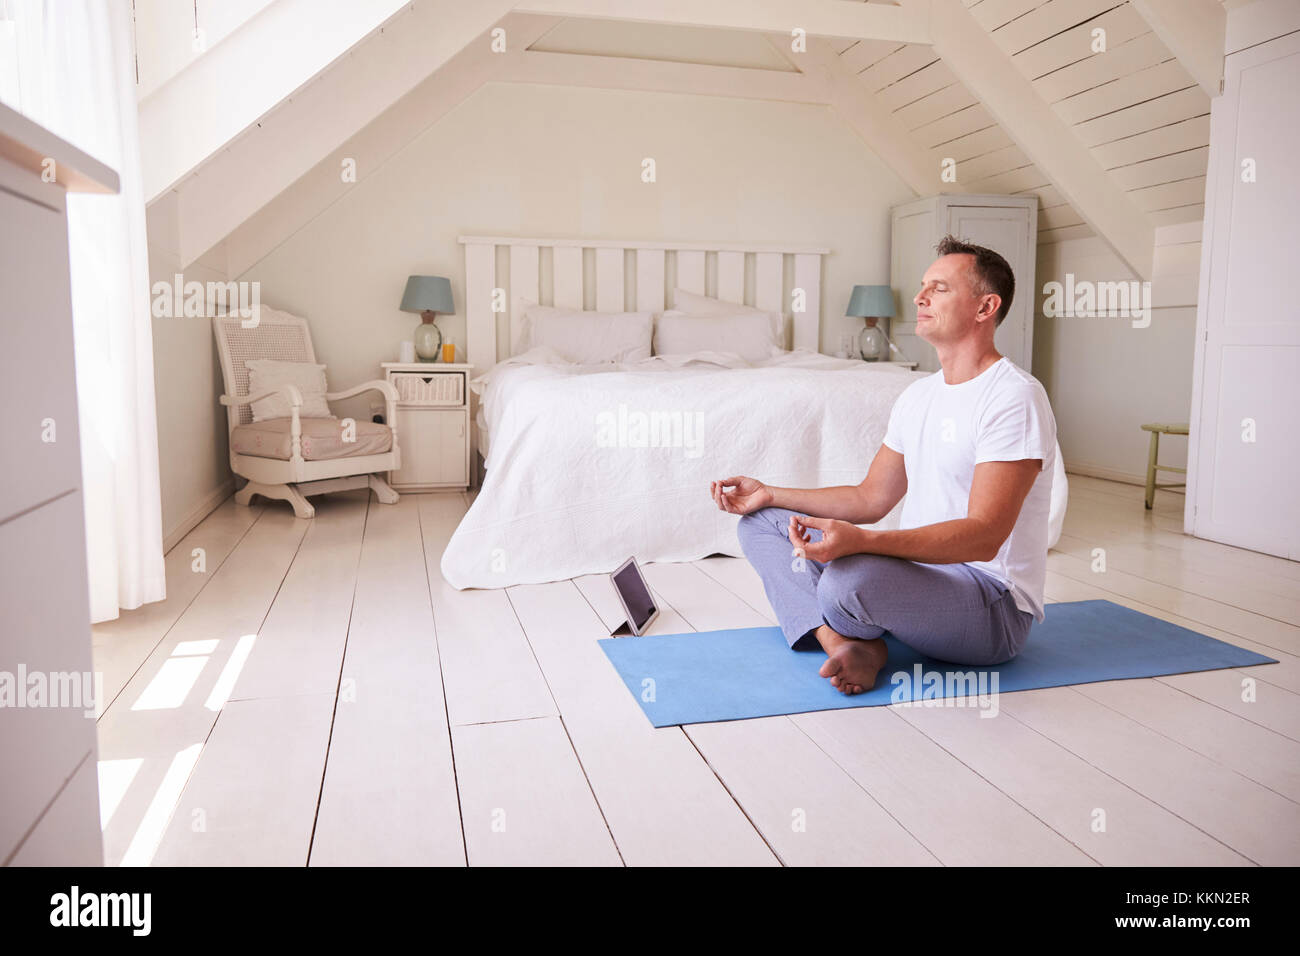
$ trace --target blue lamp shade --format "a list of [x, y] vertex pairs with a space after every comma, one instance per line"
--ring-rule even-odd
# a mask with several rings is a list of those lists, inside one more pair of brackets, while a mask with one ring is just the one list
[[401, 311], [421, 313], [427, 311], [448, 314], [455, 312], [450, 280], [440, 276], [422, 276], [412, 275], [408, 279], [400, 306]]
[[894, 295], [891, 287], [880, 285], [872, 286], [855, 284], [845, 316], [886, 318], [895, 316]]

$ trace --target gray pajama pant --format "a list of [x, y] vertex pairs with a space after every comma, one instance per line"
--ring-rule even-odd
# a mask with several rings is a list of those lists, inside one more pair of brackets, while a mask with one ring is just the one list
[[[795, 559], [787, 531], [792, 510], [768, 507], [741, 518], [738, 531], [744, 553], [758, 573], [789, 644], [794, 649], [818, 648], [813, 632], [824, 623], [842, 635], [870, 640], [888, 634], [931, 658], [959, 664], [988, 665], [1008, 661], [1018, 653], [1026, 641], [1033, 615], [1018, 608], [1008, 588], [992, 576], [965, 564], [925, 564], [894, 557], [869, 554], [846, 555], [826, 563]], [[820, 540], [821, 531], [808, 529], [812, 540]]]

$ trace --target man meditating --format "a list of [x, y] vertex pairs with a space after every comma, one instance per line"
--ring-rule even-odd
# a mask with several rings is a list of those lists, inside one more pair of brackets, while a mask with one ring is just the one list
[[[710, 489], [719, 509], [742, 516], [738, 533], [744, 552], [757, 571], [792, 649], [819, 647], [829, 656], [819, 673], [845, 695], [870, 690], [887, 659], [885, 633], [931, 657], [970, 666], [1006, 662], [1022, 649], [1033, 621], [1042, 621], [1051, 489], [1056, 441], [1054, 416], [1042, 385], [995, 350], [993, 333], [1011, 306], [1015, 281], [1010, 266], [999, 253], [948, 236], [938, 245], [939, 258], [927, 269], [917, 296], [917, 334], [935, 347], [942, 370], [909, 385], [893, 406], [882, 446], [860, 485], [812, 489], [772, 488], [752, 477], [739, 476], [713, 482]], [[898, 531], [859, 528], [881, 520], [907, 494]]]

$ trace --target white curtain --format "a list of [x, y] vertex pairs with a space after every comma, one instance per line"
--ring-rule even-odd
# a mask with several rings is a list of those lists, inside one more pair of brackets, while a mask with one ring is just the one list
[[8, 14], [0, 52], [0, 99], [119, 173], [121, 190], [117, 196], [68, 195], [68, 217], [77, 386], [92, 621], [99, 622], [165, 596], [145, 215], [139, 152], [131, 0], [0, 0], [0, 14]]

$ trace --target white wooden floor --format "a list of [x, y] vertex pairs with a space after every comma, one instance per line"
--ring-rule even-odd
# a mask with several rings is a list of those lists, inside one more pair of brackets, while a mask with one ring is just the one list
[[[1277, 665], [1001, 695], [999, 718], [981, 720], [975, 708], [872, 708], [653, 730], [595, 643], [618, 621], [607, 580], [597, 577], [496, 591], [454, 592], [437, 570], [443, 546], [468, 504], [463, 495], [406, 495], [395, 507], [372, 503], [359, 492], [317, 499], [315, 521], [296, 520], [282, 503], [245, 509], [228, 500], [168, 555], [168, 599], [95, 629], [96, 667], [105, 673], [107, 707], [98, 722], [105, 851], [108, 864], [753, 864], [1133, 864], [1300, 864], [1300, 565], [1183, 536], [1180, 494], [1161, 491], [1154, 514], [1143, 512], [1141, 488], [1074, 476], [1065, 533], [1049, 560], [1048, 597], [1058, 601], [1102, 597], [1280, 659]], [[774, 620], [757, 578], [742, 560], [712, 557], [692, 564], [650, 565], [646, 573], [661, 602], [660, 633], [760, 625]], [[1095, 548], [1105, 548], [1106, 571], [1093, 572]]]

